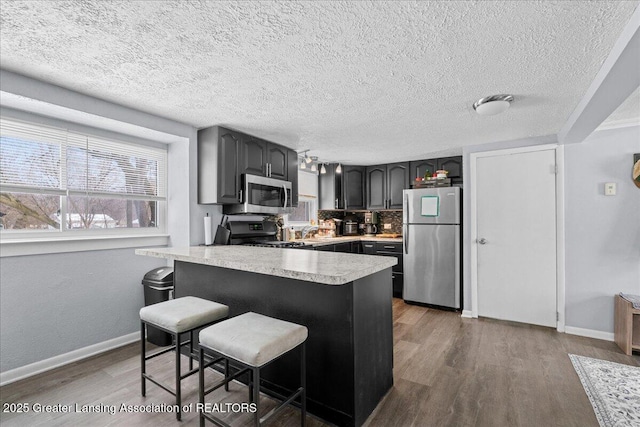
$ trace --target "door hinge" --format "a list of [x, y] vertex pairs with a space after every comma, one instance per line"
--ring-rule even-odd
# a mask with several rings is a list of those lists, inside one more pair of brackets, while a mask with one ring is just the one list
[[556, 312], [556, 321], [559, 321], [559, 312]]
[[557, 175], [559, 172], [559, 168], [557, 164], [555, 165], [554, 166], [554, 173]]

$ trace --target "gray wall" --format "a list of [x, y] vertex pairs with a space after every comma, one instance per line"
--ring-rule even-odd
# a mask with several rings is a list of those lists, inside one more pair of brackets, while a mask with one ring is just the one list
[[[163, 260], [136, 256], [133, 248], [0, 258], [0, 368], [2, 372], [135, 332], [139, 330], [138, 312], [143, 303], [143, 292], [140, 282], [145, 271], [166, 264]], [[196, 169], [196, 131], [193, 127], [87, 96], [0, 69], [0, 90], [52, 104], [180, 137], [179, 141], [169, 144], [168, 229], [171, 245], [186, 245], [199, 243], [191, 229], [194, 217], [200, 215], [195, 197]]]
[[[604, 332], [613, 333], [613, 296], [620, 292], [640, 294], [640, 191], [632, 182], [633, 153], [640, 153], [640, 127], [636, 126], [595, 132], [584, 142], [564, 146], [564, 170], [565, 238], [565, 326]], [[464, 200], [464, 266], [463, 270], [464, 290], [464, 309], [471, 311], [470, 267], [470, 191], [474, 183], [469, 179], [465, 179]], [[468, 147], [464, 149], [464, 175], [470, 177], [469, 162], [471, 153], [554, 143], [558, 142], [555, 136], [549, 136]], [[618, 196], [604, 196], [604, 182], [617, 182]]]
[[[633, 153], [640, 153], [640, 126], [595, 132], [584, 143], [565, 145], [565, 219], [566, 259], [565, 263], [566, 301], [566, 326], [609, 332], [613, 332], [613, 295], [622, 292], [640, 294], [640, 190], [632, 182]], [[604, 182], [617, 182], [617, 196], [604, 196]]]
[[162, 260], [133, 255], [134, 249], [109, 250], [12, 257], [5, 257], [0, 260], [0, 326], [0, 367], [2, 372], [135, 332], [139, 330], [138, 312], [143, 303], [141, 279], [146, 271], [163, 264]]

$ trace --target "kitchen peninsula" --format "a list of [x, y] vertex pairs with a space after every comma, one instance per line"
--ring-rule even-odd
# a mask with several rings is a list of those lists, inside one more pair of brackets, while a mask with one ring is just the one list
[[[339, 426], [361, 426], [366, 419], [393, 384], [392, 293], [391, 267], [397, 263], [395, 258], [315, 251], [241, 246], [214, 246], [206, 247], [136, 249], [136, 254], [174, 260], [175, 297], [191, 295], [213, 300], [228, 305], [232, 316], [252, 311], [304, 325], [310, 330], [307, 345], [307, 407], [311, 413]], [[298, 354], [293, 352], [264, 369], [263, 386], [267, 392], [271, 391], [286, 395], [299, 384], [299, 372], [290, 366], [298, 366]]]

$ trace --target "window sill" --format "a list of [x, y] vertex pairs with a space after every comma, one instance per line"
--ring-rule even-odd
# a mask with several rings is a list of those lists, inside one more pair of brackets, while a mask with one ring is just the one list
[[156, 234], [152, 235], [128, 235], [106, 236], [80, 236], [60, 238], [3, 239], [0, 242], [0, 258], [18, 256], [74, 252], [142, 247], [147, 246], [166, 246], [169, 242], [169, 235], [163, 234]]

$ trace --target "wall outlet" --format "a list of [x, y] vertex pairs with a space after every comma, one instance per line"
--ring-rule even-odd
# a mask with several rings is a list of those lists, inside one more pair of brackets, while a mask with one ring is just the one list
[[605, 183], [604, 188], [604, 194], [607, 196], [615, 196], [616, 194], [616, 183]]
[[390, 223], [385, 223], [384, 225], [384, 229], [387, 230], [388, 230], [392, 228], [392, 224]]

